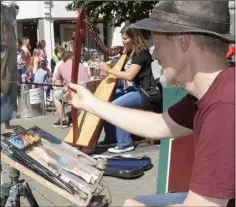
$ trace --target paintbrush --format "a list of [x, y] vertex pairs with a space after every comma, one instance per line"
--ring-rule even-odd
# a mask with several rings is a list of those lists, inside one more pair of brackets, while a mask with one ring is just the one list
[[[60, 87], [62, 88], [67, 86], [68, 88], [74, 92], [76, 92], [75, 90], [70, 87], [68, 86], [70, 85], [64, 85], [54, 84], [40, 83], [24, 82], [12, 81], [8, 81], [8, 83], [22, 85], [32, 85], [43, 86], [56, 87]], [[100, 78], [98, 79], [90, 80], [77, 83], [78, 85], [91, 82], [99, 81], [104, 80]]]

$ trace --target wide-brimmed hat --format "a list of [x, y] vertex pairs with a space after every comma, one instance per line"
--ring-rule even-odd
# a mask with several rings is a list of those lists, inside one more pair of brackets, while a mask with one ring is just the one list
[[149, 18], [140, 21], [132, 25], [132, 27], [153, 31], [161, 33], [200, 33], [212, 35], [217, 37], [225, 41], [233, 43], [235, 40], [234, 36], [230, 32], [230, 17], [229, 12], [228, 1], [215, 1], [217, 0], [207, 1], [203, 0], [201, 1], [162, 1], [156, 4]]

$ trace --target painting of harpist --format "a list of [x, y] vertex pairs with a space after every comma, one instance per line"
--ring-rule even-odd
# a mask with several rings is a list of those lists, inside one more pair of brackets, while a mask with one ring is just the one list
[[16, 16], [14, 9], [5, 5], [1, 4], [1, 88], [0, 86], [1, 94], [1, 123], [5, 123], [12, 119], [13, 113], [16, 109], [17, 85], [10, 82], [16, 81], [17, 72], [16, 69], [16, 36], [15, 32], [14, 23]]

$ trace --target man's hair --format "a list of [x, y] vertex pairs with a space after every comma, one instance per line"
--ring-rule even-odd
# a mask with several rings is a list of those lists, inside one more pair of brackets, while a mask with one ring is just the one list
[[195, 35], [194, 36], [195, 40], [199, 48], [203, 51], [205, 51], [214, 54], [219, 57], [225, 57], [226, 54], [229, 46], [229, 43], [226, 42], [216, 37], [215, 37], [208, 35], [201, 34], [197, 34]]
[[129, 36], [132, 39], [134, 48], [134, 52], [137, 54], [144, 50], [147, 50], [148, 48], [145, 42], [145, 40], [142, 34], [141, 30], [135, 28], [129, 27], [132, 25], [130, 24], [127, 25], [122, 28], [120, 33], [123, 34], [121, 33], [126, 33], [128, 37]]
[[65, 50], [65, 48], [60, 45], [59, 45], [55, 47], [54, 52], [55, 55], [60, 52], [61, 53], [63, 53]]
[[[197, 33], [193, 33], [192, 35], [193, 35], [198, 47], [203, 51], [208, 52], [215, 55], [219, 57], [225, 57], [226, 54], [228, 50], [229, 45], [230, 44], [216, 37], [210, 35]], [[166, 34], [168, 39], [172, 39], [173, 37], [174, 36], [179, 34]]]
[[68, 51], [64, 51], [62, 54], [60, 59], [64, 61], [65, 62], [72, 57], [73, 53], [72, 55], [72, 52]]

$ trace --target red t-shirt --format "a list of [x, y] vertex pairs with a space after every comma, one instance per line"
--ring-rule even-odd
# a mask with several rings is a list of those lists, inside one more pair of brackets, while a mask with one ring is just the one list
[[193, 134], [195, 145], [194, 160], [190, 185], [190, 190], [200, 195], [225, 199], [231, 199], [230, 203], [235, 201], [235, 167], [234, 163], [235, 157], [235, 99], [234, 101], [235, 95], [235, 70], [233, 67], [229, 67], [222, 70], [204, 96], [198, 101], [193, 96], [189, 95], [186, 96], [176, 104], [169, 108], [168, 112], [171, 118], [177, 123], [188, 128], [193, 129]]

